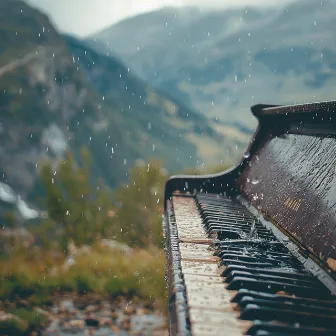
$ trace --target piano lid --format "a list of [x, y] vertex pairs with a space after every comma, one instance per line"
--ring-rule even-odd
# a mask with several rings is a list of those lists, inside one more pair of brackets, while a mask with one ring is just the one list
[[173, 192], [177, 190], [183, 192], [223, 193], [232, 194], [238, 192], [243, 196], [263, 214], [296, 242], [306, 254], [311, 254], [314, 259], [336, 273], [336, 101], [287, 106], [269, 105], [256, 105], [251, 108], [253, 114], [258, 118], [259, 124], [252, 138], [249, 146], [240, 163], [231, 169], [218, 174], [198, 176], [185, 175], [173, 176], [167, 182], [165, 188], [165, 207]]
[[336, 122], [336, 102], [325, 102], [292, 106], [276, 107], [267, 107], [260, 105], [253, 107], [252, 111], [259, 118], [258, 146], [253, 150], [236, 183], [236, 187], [245, 198], [270, 220], [289, 236], [307, 252], [313, 253], [313, 257], [336, 272]]

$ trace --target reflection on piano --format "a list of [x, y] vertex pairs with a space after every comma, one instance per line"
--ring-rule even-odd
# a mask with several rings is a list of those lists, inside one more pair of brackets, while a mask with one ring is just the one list
[[165, 212], [163, 224], [167, 247], [167, 273], [169, 293], [170, 335], [256, 335], [260, 336], [273, 335], [336, 335], [336, 101], [301, 105], [285, 106], [255, 105], [251, 111], [258, 119], [259, 125], [241, 162], [235, 168], [219, 174], [204, 176], [174, 176], [167, 181], [165, 191]]

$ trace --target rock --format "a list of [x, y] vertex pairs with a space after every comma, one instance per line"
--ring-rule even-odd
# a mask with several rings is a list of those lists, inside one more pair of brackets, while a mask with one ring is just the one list
[[99, 320], [96, 318], [91, 317], [87, 317], [86, 319], [85, 317], [85, 322], [87, 326], [91, 327], [95, 327], [95, 328], [99, 327]]
[[67, 321], [62, 321], [61, 324], [61, 329], [65, 331], [70, 331], [72, 329], [70, 323]]
[[84, 329], [85, 325], [85, 324], [84, 320], [70, 320], [70, 322], [69, 323], [72, 328]]
[[136, 312], [135, 310], [136, 315], [143, 316], [141, 315], [145, 315], [149, 313], [148, 309], [147, 309], [140, 307], [141, 308], [136, 308]]
[[126, 319], [122, 321], [120, 325], [122, 329], [126, 330], [127, 331], [131, 329], [131, 321], [128, 319]]
[[92, 336], [90, 335], [95, 335], [95, 330], [96, 332], [95, 328], [89, 327], [89, 335]]
[[156, 330], [152, 330], [151, 332], [151, 336], [169, 336], [169, 333], [167, 329], [158, 329]]
[[73, 304], [72, 300], [62, 300], [60, 303], [59, 307], [59, 311], [62, 312], [70, 312], [75, 310], [74, 304]]
[[109, 310], [107, 309], [105, 309], [100, 312], [100, 316], [105, 317], [111, 318], [113, 313]]
[[127, 305], [124, 310], [124, 314], [127, 315], [131, 315], [135, 314], [135, 310], [134, 307]]
[[110, 328], [113, 333], [116, 333], [120, 331], [119, 327], [116, 325], [112, 325]]
[[111, 309], [111, 305], [108, 301], [104, 301], [100, 303], [102, 304], [101, 305], [102, 309]]
[[120, 313], [118, 311], [114, 311], [114, 313], [113, 311], [111, 315], [114, 320], [118, 319], [120, 317]]
[[29, 302], [25, 300], [21, 299], [20, 299], [18, 300], [17, 300], [16, 304], [17, 308], [26, 308], [30, 306]]
[[36, 307], [35, 310], [37, 313], [46, 317], [50, 320], [54, 319], [53, 318], [52, 314], [51, 314], [48, 312], [38, 307]]
[[107, 326], [112, 326], [113, 324], [113, 322], [111, 318], [105, 317], [100, 317], [98, 318], [99, 324], [100, 327]]
[[89, 313], [98, 311], [99, 307], [96, 305], [91, 305], [87, 306], [84, 310], [85, 312]]

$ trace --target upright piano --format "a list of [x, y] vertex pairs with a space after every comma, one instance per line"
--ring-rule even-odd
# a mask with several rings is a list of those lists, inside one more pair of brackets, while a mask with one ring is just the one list
[[252, 107], [251, 111], [258, 120], [258, 126], [242, 159], [236, 167], [218, 174], [202, 176], [173, 176], [167, 182], [165, 188], [165, 210], [163, 222], [167, 256], [167, 277], [169, 293], [169, 335], [187, 336], [238, 335], [265, 336], [300, 335], [305, 336], [336, 335], [336, 101], [286, 106], [258, 105]]

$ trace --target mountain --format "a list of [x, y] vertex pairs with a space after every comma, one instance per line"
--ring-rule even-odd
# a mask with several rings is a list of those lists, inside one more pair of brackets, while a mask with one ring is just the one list
[[[101, 177], [107, 186], [114, 187], [126, 180], [128, 169], [140, 159], [145, 160], [153, 156], [164, 158], [167, 170], [178, 171], [187, 167], [213, 162], [217, 163], [227, 155], [231, 160], [246, 144], [249, 136], [246, 132], [207, 118], [153, 88], [137, 77], [118, 59], [105, 56], [90, 48], [87, 43], [68, 36], [61, 36], [51, 24], [47, 16], [32, 8], [22, 1], [1, 0], [0, 5], [0, 166], [0, 195], [6, 195], [6, 188], [22, 200], [34, 203], [41, 190], [39, 175], [41, 163], [45, 160], [51, 161], [55, 168], [55, 175], [67, 149], [71, 149], [78, 159], [81, 147], [86, 145], [91, 152], [94, 178]], [[222, 148], [227, 143], [226, 153]]]
[[249, 107], [256, 103], [284, 104], [289, 103], [332, 99], [334, 95], [334, 78], [336, 74], [336, 47], [334, 42], [336, 38], [333, 21], [336, 13], [336, 1], [299, 0], [288, 5], [269, 8], [239, 8], [223, 10], [204, 10], [193, 8], [166, 8], [123, 20], [89, 38], [105, 43], [105, 47], [110, 47], [140, 76], [158, 89], [165, 91], [191, 107], [211, 116], [216, 116], [228, 124], [234, 122], [249, 127], [255, 126], [255, 121], [249, 111]]

